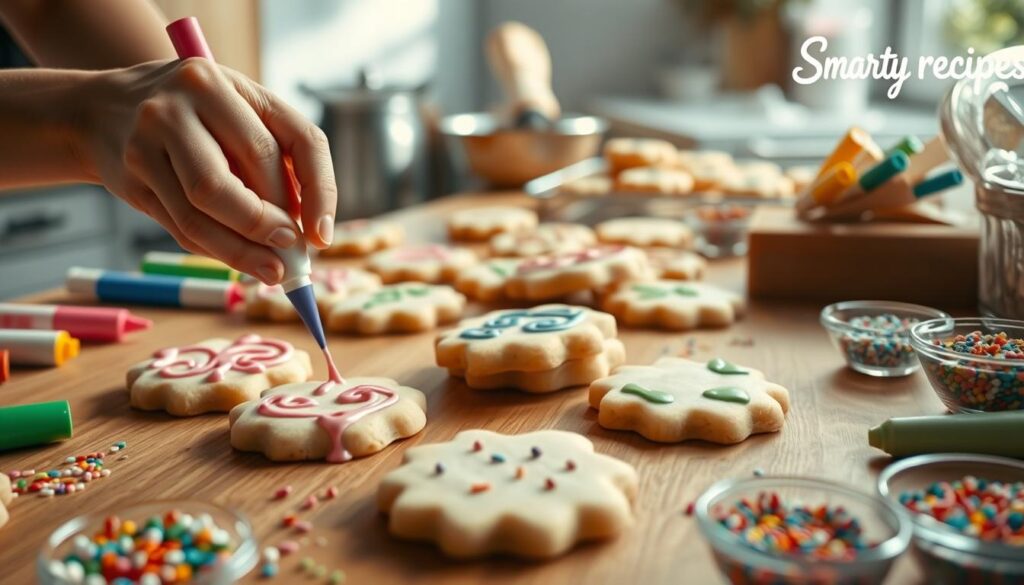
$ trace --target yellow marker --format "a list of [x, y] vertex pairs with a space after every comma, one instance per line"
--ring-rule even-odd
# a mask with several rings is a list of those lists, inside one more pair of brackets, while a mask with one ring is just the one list
[[144, 255], [141, 266], [141, 272], [149, 274], [157, 274], [175, 276], [223, 280], [234, 282], [239, 280], [241, 274], [218, 260], [202, 256], [187, 254], [163, 252], [149, 252]]
[[852, 127], [846, 133], [829, 156], [821, 166], [815, 180], [816, 184], [826, 173], [838, 163], [845, 162], [853, 164], [855, 169], [865, 158], [876, 162], [881, 160], [884, 156], [882, 149], [877, 145], [868, 133], [858, 127]]
[[20, 365], [61, 366], [67, 361], [78, 356], [80, 349], [80, 341], [70, 335], [67, 331], [59, 330], [28, 330], [0, 329], [0, 347], [9, 350], [11, 364]]
[[805, 209], [814, 205], [828, 205], [833, 201], [846, 189], [855, 183], [857, 176], [852, 165], [847, 162], [840, 162], [827, 171], [825, 175], [810, 188], [809, 197], [800, 201], [799, 209]]

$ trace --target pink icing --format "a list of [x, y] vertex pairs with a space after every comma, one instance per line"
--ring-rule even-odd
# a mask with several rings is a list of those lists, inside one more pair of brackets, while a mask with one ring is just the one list
[[516, 272], [521, 274], [572, 266], [610, 257], [622, 251], [625, 246], [607, 246], [590, 248], [581, 251], [549, 256], [542, 256], [529, 259], [519, 265]]
[[[344, 446], [343, 436], [346, 429], [351, 425], [367, 415], [395, 404], [399, 398], [394, 390], [370, 384], [361, 384], [338, 393], [332, 403], [340, 405], [359, 405], [353, 409], [331, 410], [331, 402], [322, 403], [315, 397], [280, 393], [268, 396], [261, 400], [257, 410], [261, 415], [276, 418], [315, 418], [318, 425], [327, 433], [331, 443], [331, 450], [327, 457], [328, 462], [345, 462], [352, 459], [352, 455]], [[335, 382], [328, 381], [316, 388], [313, 393], [316, 396], [324, 396], [335, 389]]]
[[435, 244], [429, 244], [421, 246], [401, 248], [395, 251], [393, 258], [398, 261], [409, 262], [413, 262], [431, 260], [443, 261], [449, 259], [450, 253], [446, 246]]
[[329, 376], [329, 382], [342, 383], [345, 382], [337, 368], [329, 349], [326, 346], [323, 350], [324, 357], [326, 362]]
[[285, 341], [270, 339], [264, 339], [254, 333], [239, 338], [230, 345], [218, 351], [202, 345], [166, 348], [158, 351], [153, 355], [154, 359], [149, 365], [147, 369], [157, 369], [157, 375], [163, 378], [175, 379], [205, 375], [204, 382], [221, 382], [229, 371], [236, 371], [248, 374], [263, 373], [270, 367], [277, 366], [291, 359], [293, 352], [293, 346]]

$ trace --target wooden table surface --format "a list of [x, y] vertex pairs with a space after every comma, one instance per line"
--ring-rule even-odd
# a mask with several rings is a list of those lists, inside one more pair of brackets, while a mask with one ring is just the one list
[[[867, 445], [867, 428], [892, 416], [942, 413], [942, 408], [921, 372], [903, 379], [877, 380], [848, 371], [818, 322], [819, 304], [752, 303], [746, 317], [729, 329], [680, 334], [620, 329], [630, 364], [646, 364], [663, 355], [679, 354], [692, 344], [697, 360], [719, 356], [760, 370], [789, 389], [793, 405], [781, 433], [755, 436], [736, 446], [720, 446], [696, 442], [670, 445], [654, 444], [633, 433], [601, 429], [582, 388], [535, 396], [512, 391], [473, 392], [433, 364], [432, 333], [364, 338], [330, 335], [330, 346], [344, 375], [383, 375], [422, 390], [428, 397], [428, 424], [421, 433], [378, 454], [339, 465], [316, 462], [276, 465], [259, 454], [234, 452], [229, 444], [228, 416], [217, 413], [185, 419], [131, 409], [123, 378], [128, 367], [161, 347], [252, 332], [285, 339], [314, 354], [315, 344], [300, 326], [246, 322], [241, 314], [138, 308], [136, 312], [155, 321], [154, 327], [122, 344], [86, 346], [80, 357], [58, 369], [14, 370], [13, 379], [0, 387], [0, 405], [69, 399], [76, 424], [74, 438], [61, 444], [0, 453], [0, 470], [55, 468], [66, 456], [105, 449], [118, 440], [127, 440], [126, 459], [109, 458], [110, 477], [91, 483], [87, 491], [55, 498], [21, 497], [11, 504], [11, 522], [0, 531], [0, 565], [4, 582], [19, 585], [33, 582], [35, 556], [51, 530], [79, 513], [117, 508], [152, 499], [183, 498], [207, 500], [241, 510], [252, 519], [262, 546], [284, 540], [288, 532], [278, 527], [283, 514], [296, 511], [305, 496], [336, 484], [342, 495], [310, 512], [300, 512], [315, 525], [313, 535], [327, 538], [327, 546], [310, 545], [282, 561], [280, 582], [299, 581], [296, 565], [304, 555], [347, 572], [348, 583], [483, 582], [682, 583], [723, 583], [695, 521], [682, 512], [707, 486], [722, 478], [750, 476], [754, 469], [835, 480], [868, 492], [887, 457]], [[582, 433], [594, 441], [597, 450], [632, 463], [641, 477], [633, 528], [612, 542], [581, 546], [560, 559], [543, 563], [498, 559], [470, 562], [447, 561], [430, 545], [392, 540], [375, 505], [375, 489], [381, 476], [400, 464], [403, 450], [417, 444], [446, 441], [460, 430], [476, 428], [512, 433], [551, 428]], [[392, 215], [418, 239], [443, 240], [444, 217], [456, 208], [502, 202], [526, 203], [520, 195], [457, 196]], [[745, 267], [742, 258], [712, 262], [708, 281], [742, 292]], [[905, 555], [890, 576], [890, 584], [919, 581], [917, 566]], [[34, 302], [66, 302], [72, 300], [61, 290], [26, 298]], [[271, 502], [272, 492], [286, 483], [296, 487], [292, 498]], [[481, 313], [486, 307], [471, 303], [467, 313]], [[315, 363], [317, 378], [327, 376], [322, 363]], [[255, 570], [246, 581], [258, 581]]]

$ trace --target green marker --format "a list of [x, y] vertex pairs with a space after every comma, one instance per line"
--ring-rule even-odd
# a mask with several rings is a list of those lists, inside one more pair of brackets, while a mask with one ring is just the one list
[[0, 408], [0, 451], [22, 447], [42, 445], [71, 438], [73, 427], [70, 407], [68, 401], [55, 401]]
[[891, 156], [898, 152], [902, 152], [909, 157], [919, 153], [924, 150], [924, 145], [922, 141], [915, 136], [907, 136], [901, 140], [888, 150], [885, 154], [886, 157]]
[[178, 253], [158, 252], [149, 252], [144, 255], [141, 265], [141, 273], [198, 278], [236, 282], [240, 279], [241, 274], [220, 261], [202, 256]]
[[890, 419], [868, 431], [868, 441], [870, 445], [898, 457], [920, 454], [949, 452], [997, 455], [1024, 459], [1024, 411], [1010, 411], [1006, 412], [909, 417]]

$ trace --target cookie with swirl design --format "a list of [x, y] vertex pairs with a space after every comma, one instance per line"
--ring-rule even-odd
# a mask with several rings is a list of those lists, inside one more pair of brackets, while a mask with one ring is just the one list
[[132, 407], [144, 410], [164, 410], [175, 416], [192, 416], [208, 412], [227, 412], [240, 403], [258, 398], [262, 391], [278, 385], [305, 381], [313, 374], [309, 355], [304, 351], [296, 349], [288, 342], [248, 334], [233, 340], [216, 338], [185, 346], [164, 348], [154, 353], [152, 357], [133, 366], [127, 373], [127, 386]]
[[531, 308], [494, 311], [481, 316], [461, 321], [457, 327], [440, 335], [435, 342], [436, 363], [454, 376], [464, 378], [469, 387], [479, 389], [512, 388], [530, 392], [548, 392], [571, 386], [587, 384], [624, 360], [624, 350], [616, 338], [616, 322], [611, 315], [580, 306], [549, 304]]

